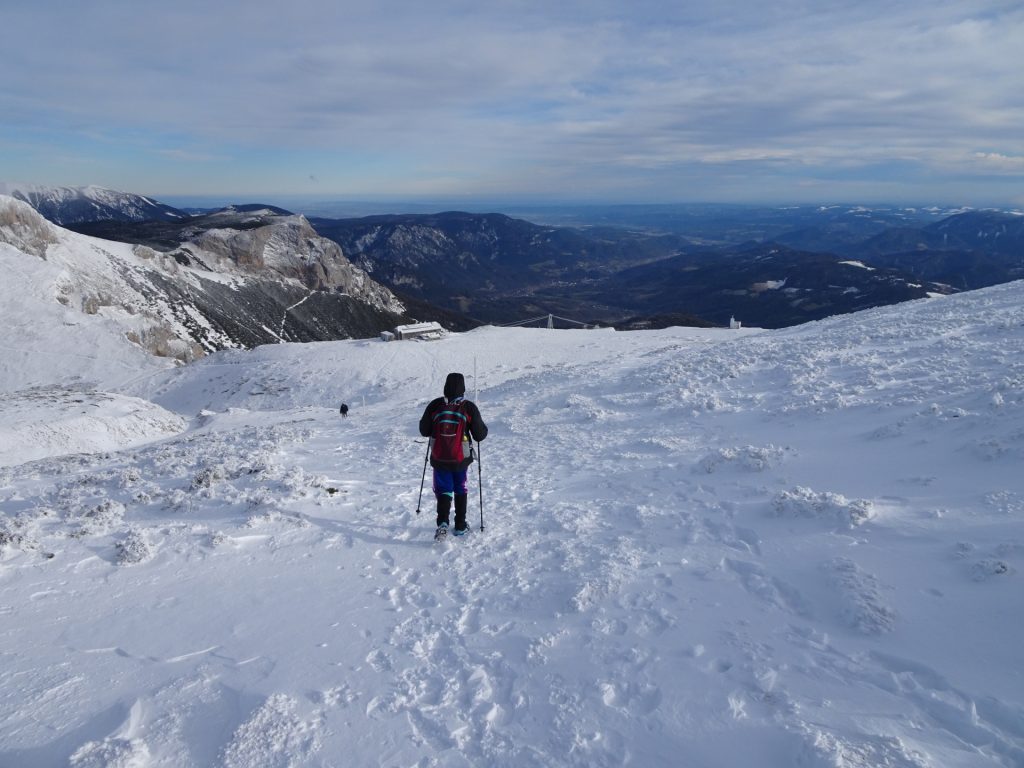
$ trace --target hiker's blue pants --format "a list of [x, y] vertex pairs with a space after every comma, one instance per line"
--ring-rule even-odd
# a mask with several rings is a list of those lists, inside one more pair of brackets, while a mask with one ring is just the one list
[[434, 468], [433, 471], [433, 490], [436, 496], [448, 495], [449, 496], [467, 494], [467, 475], [468, 471], [466, 469], [453, 471]]

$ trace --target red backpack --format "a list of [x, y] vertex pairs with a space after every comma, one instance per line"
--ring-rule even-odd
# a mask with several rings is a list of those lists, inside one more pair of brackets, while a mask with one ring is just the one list
[[462, 463], [466, 457], [463, 449], [468, 443], [463, 439], [466, 433], [468, 420], [464, 410], [463, 404], [461, 400], [457, 403], [444, 405], [433, 415], [433, 425], [431, 458], [438, 461], [450, 463]]

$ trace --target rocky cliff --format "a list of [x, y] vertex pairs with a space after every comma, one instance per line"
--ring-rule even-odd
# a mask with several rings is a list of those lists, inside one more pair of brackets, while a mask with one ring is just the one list
[[398, 298], [348, 261], [336, 244], [318, 236], [302, 216], [233, 212], [204, 223], [175, 224], [176, 238], [142, 237], [133, 242], [118, 242], [69, 231], [50, 223], [24, 202], [0, 195], [0, 240], [6, 260], [15, 265], [27, 259], [48, 261], [47, 282], [38, 292], [72, 311], [103, 317], [127, 340], [155, 354], [189, 360], [208, 351], [286, 341], [312, 341], [376, 336], [380, 331], [411, 320]]

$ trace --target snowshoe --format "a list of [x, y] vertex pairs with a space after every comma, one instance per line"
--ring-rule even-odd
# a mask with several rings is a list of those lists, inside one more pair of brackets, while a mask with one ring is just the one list
[[434, 539], [436, 541], [443, 541], [447, 539], [448, 531], [448, 523], [441, 523], [437, 528], [435, 532]]

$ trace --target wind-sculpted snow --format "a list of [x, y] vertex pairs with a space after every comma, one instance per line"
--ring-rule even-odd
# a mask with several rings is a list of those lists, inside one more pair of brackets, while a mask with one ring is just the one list
[[847, 500], [843, 495], [829, 492], [816, 492], [806, 487], [797, 487], [791, 490], [783, 490], [773, 498], [772, 503], [776, 515], [783, 517], [790, 516], [795, 517], [824, 518], [842, 526], [854, 526], [863, 524], [874, 515], [872, 502], [862, 499]]
[[55, 455], [115, 450], [180, 433], [188, 424], [184, 419], [145, 400], [102, 392], [86, 387], [53, 386], [29, 388], [5, 394], [0, 421], [0, 466], [22, 463], [26, 461]]
[[[1024, 765], [1022, 574], [1024, 562], [1024, 284], [1018, 283], [771, 332], [685, 329], [625, 333], [484, 328], [432, 342], [331, 342], [218, 353], [185, 367], [140, 376], [112, 393], [180, 418], [179, 428], [133, 444], [68, 455], [59, 449], [0, 469], [0, 765], [35, 766], [552, 766], [796, 766], [800, 768], [1007, 768]], [[430, 480], [419, 502], [426, 447], [415, 426], [451, 370], [461, 370], [492, 431], [471, 471], [470, 532], [464, 539], [435, 545]]]

